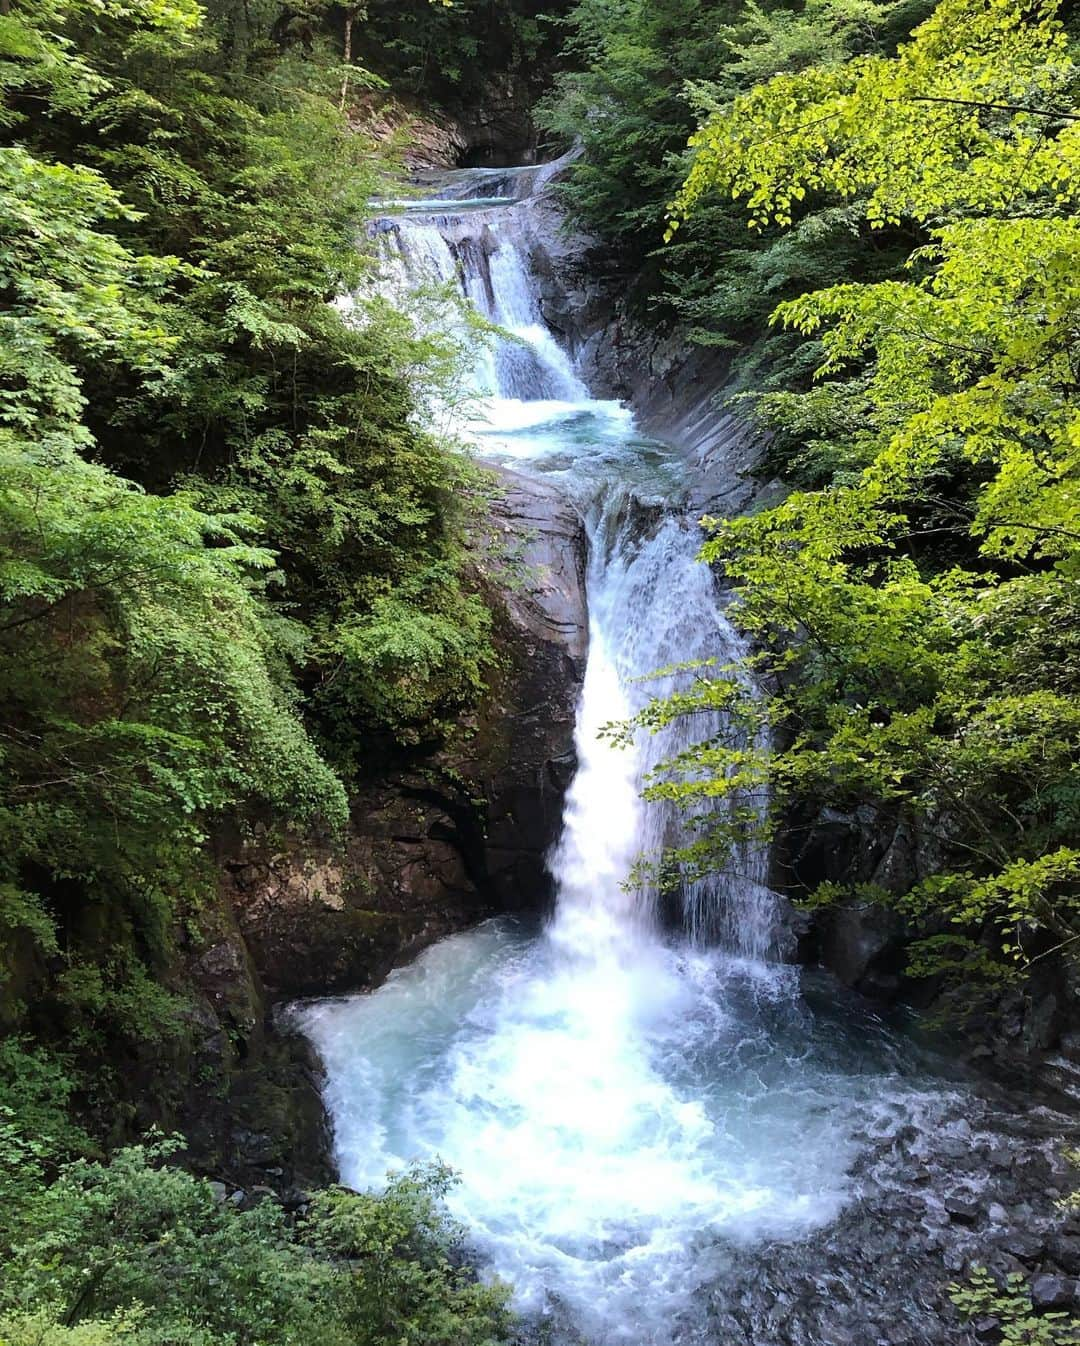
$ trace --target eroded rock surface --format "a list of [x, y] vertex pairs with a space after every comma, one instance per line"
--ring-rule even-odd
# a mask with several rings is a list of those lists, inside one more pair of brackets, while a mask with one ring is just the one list
[[377, 983], [394, 966], [434, 940], [494, 912], [542, 908], [552, 895], [545, 857], [559, 835], [564, 795], [574, 770], [574, 721], [587, 647], [583, 533], [577, 514], [557, 489], [507, 472], [504, 495], [495, 503], [490, 529], [500, 548], [487, 579], [495, 597], [496, 645], [502, 661], [486, 698], [446, 748], [429, 758], [409, 762], [364, 788], [355, 798], [344, 848], [308, 838], [277, 846], [267, 838], [252, 838], [227, 866], [230, 897], [256, 968], [272, 999], [353, 991]]

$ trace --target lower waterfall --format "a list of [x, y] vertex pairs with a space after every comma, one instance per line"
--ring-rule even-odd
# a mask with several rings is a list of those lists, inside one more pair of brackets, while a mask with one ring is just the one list
[[[869, 1137], [888, 1137], [919, 1117], [930, 1126], [947, 1092], [915, 1075], [899, 1042], [866, 1011], [836, 1010], [798, 970], [769, 961], [776, 914], [762, 853], [736, 855], [728, 873], [687, 893], [683, 935], [665, 934], [652, 894], [624, 884], [636, 858], [678, 838], [678, 817], [641, 799], [642, 780], [657, 761], [679, 747], [678, 729], [619, 748], [598, 735], [603, 725], [628, 717], [664, 684], [639, 680], [664, 665], [712, 656], [725, 665], [740, 653], [707, 568], [694, 561], [699, 539], [692, 524], [659, 506], [684, 490], [683, 467], [673, 450], [641, 438], [624, 408], [591, 399], [542, 320], [515, 235], [512, 204], [451, 215], [413, 214], [385, 230], [387, 254], [405, 280], [458, 280], [483, 313], [513, 330], [518, 341], [496, 349], [479, 377], [487, 402], [474, 434], [484, 455], [561, 482], [580, 504], [589, 532], [590, 647], [577, 724], [578, 770], [567, 797], [563, 837], [551, 861], [557, 884], [557, 909], [542, 930], [505, 918], [444, 940], [369, 994], [302, 1006], [296, 1016], [321, 1053], [342, 1181], [362, 1188], [417, 1160], [442, 1159], [461, 1175], [450, 1204], [469, 1227], [483, 1266], [511, 1281], [519, 1310], [547, 1321], [553, 1340], [653, 1344], [700, 1339], [695, 1292], [715, 1278], [731, 1248], [798, 1236], [831, 1220], [853, 1195], [852, 1164]], [[454, 191], [443, 188], [438, 209], [451, 204]]]

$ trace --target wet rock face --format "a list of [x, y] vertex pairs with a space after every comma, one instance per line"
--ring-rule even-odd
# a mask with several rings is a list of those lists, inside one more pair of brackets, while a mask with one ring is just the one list
[[574, 739], [577, 706], [587, 658], [588, 620], [585, 593], [586, 543], [577, 509], [555, 487], [503, 470], [503, 496], [495, 505], [494, 525], [514, 563], [516, 578], [501, 588], [498, 644], [507, 660], [472, 725], [473, 734], [454, 755], [456, 767], [479, 787], [485, 806], [480, 886], [498, 910], [544, 907], [554, 895], [546, 858], [560, 835], [564, 798], [577, 766]]
[[496, 612], [496, 644], [503, 660], [485, 700], [451, 743], [430, 759], [390, 772], [361, 791], [353, 800], [352, 818], [343, 849], [308, 838], [276, 848], [268, 838], [256, 838], [226, 863], [230, 896], [243, 937], [263, 984], [273, 1000], [356, 991], [372, 985], [434, 940], [496, 912], [542, 909], [553, 894], [545, 857], [560, 833], [564, 794], [575, 770], [574, 722], [587, 648], [583, 533], [577, 513], [556, 489], [506, 473], [504, 494], [495, 504], [489, 526], [501, 552], [489, 578]]
[[[907, 891], [934, 863], [915, 830], [905, 821], [881, 817], [867, 807], [847, 813], [823, 809], [817, 816], [793, 818], [773, 853], [773, 885], [797, 900], [827, 881], [847, 885], [867, 885], [889, 894]], [[844, 984], [874, 998], [891, 1000], [901, 991], [906, 937], [905, 923], [893, 909], [871, 901], [853, 901], [813, 912], [812, 957], [837, 975]]]
[[355, 100], [350, 115], [355, 128], [381, 141], [405, 139], [402, 161], [409, 170], [444, 170], [462, 167], [510, 167], [536, 162], [537, 136], [529, 88], [522, 80], [506, 73], [492, 76], [467, 107], [451, 111], [426, 106], [405, 95], [368, 94]]
[[334, 1178], [329, 1156], [329, 1130], [321, 1097], [321, 1068], [309, 1043], [297, 1035], [279, 1032], [269, 1020], [265, 993], [228, 902], [205, 914], [208, 921], [200, 946], [187, 957], [184, 973], [187, 995], [181, 1031], [169, 1049], [174, 1059], [157, 1059], [145, 1067], [149, 1087], [138, 1091], [139, 1106], [150, 1110], [134, 1120], [141, 1131], [153, 1123], [186, 1136], [188, 1162], [198, 1171], [228, 1178], [233, 1183], [270, 1185], [278, 1189], [321, 1184]]
[[536, 130], [532, 115], [530, 94], [520, 81], [509, 75], [489, 79], [479, 100], [459, 117], [466, 148], [456, 161], [458, 167], [508, 167], [536, 161]]

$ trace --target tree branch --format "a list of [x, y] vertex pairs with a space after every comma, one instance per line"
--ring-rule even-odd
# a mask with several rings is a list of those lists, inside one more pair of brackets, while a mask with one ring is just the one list
[[1015, 112], [1054, 119], [1071, 120], [1080, 120], [1080, 114], [1051, 109], [1040, 109], [1019, 105], [942, 96], [912, 95], [906, 101], [949, 104]]

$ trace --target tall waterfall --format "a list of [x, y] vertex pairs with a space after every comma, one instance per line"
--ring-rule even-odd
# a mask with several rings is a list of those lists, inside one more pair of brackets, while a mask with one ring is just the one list
[[461, 1173], [454, 1206], [468, 1224], [486, 1266], [511, 1280], [519, 1309], [546, 1317], [553, 1342], [660, 1344], [711, 1338], [688, 1334], [698, 1289], [715, 1273], [730, 1243], [797, 1235], [835, 1215], [849, 1191], [847, 1172], [866, 1118], [891, 1126], [888, 1048], [873, 1072], [862, 1065], [878, 1030], [860, 1025], [857, 1044], [833, 1024], [826, 1035], [798, 994], [796, 971], [767, 961], [775, 914], [762, 852], [746, 849], [723, 876], [688, 887], [683, 934], [664, 933], [650, 886], [625, 883], [635, 860], [681, 838], [677, 812], [641, 801], [642, 783], [656, 764], [720, 723], [679, 726], [620, 748], [599, 734], [605, 724], [625, 719], [672, 682], [640, 680], [664, 665], [710, 657], [725, 666], [741, 655], [707, 569], [695, 560], [699, 539], [692, 523], [664, 505], [684, 492], [683, 466], [673, 450], [641, 438], [625, 408], [592, 398], [542, 318], [529, 267], [528, 179], [470, 174], [435, 184], [438, 201], [416, 206], [381, 230], [386, 266], [395, 285], [453, 284], [514, 339], [495, 343], [475, 377], [484, 404], [472, 430], [482, 454], [562, 484], [580, 506], [589, 536], [590, 646], [577, 727], [579, 767], [566, 801], [563, 837], [552, 859], [558, 906], [543, 932], [504, 919], [443, 941], [369, 995], [305, 1006], [298, 1016], [323, 1057], [341, 1176], [356, 1187], [380, 1182], [387, 1169], [438, 1155]]
[[[653, 671], [685, 661], [739, 662], [740, 643], [720, 607], [710, 571], [695, 560], [699, 536], [677, 509], [641, 511], [635, 490], [664, 495], [678, 469], [672, 459], [652, 481], [628, 462], [625, 443], [612, 448], [602, 433], [560, 474], [584, 511], [591, 546], [587, 585], [590, 614], [589, 658], [580, 707], [577, 746], [581, 766], [568, 800], [564, 837], [553, 860], [558, 896], [552, 938], [593, 948], [600, 927], [613, 939], [644, 937], [657, 927], [656, 892], [646, 883], [634, 894], [623, 889], [637, 859], [653, 860], [685, 838], [677, 809], [641, 801], [647, 774], [667, 758], [722, 729], [717, 717], [701, 717], [652, 735], [640, 731], [631, 749], [614, 748], [600, 737], [605, 724], [630, 718], [652, 696], [674, 691], [680, 680], [673, 676], [643, 682]], [[478, 313], [511, 334], [488, 347], [476, 373], [475, 391], [484, 398], [478, 419], [481, 449], [545, 471], [566, 452], [559, 427], [568, 418], [615, 422], [617, 441], [632, 428], [620, 408], [593, 400], [542, 317], [529, 264], [529, 230], [505, 204], [519, 194], [523, 175], [489, 170], [460, 175], [470, 188], [487, 187], [501, 204], [484, 208], [490, 197], [479, 196], [458, 213], [445, 213], [452, 195], [432, 213], [423, 202], [381, 234], [387, 268], [397, 286], [456, 285]], [[686, 885], [683, 912], [692, 939], [716, 939], [753, 960], [767, 957], [776, 907], [766, 883], [766, 857], [763, 847], [743, 847], [725, 873]]]
[[[637, 859], [656, 860], [667, 848], [688, 841], [677, 806], [642, 801], [641, 792], [652, 770], [696, 741], [719, 735], [723, 728], [719, 715], [697, 716], [652, 735], [639, 730], [632, 748], [613, 747], [600, 735], [605, 725], [631, 717], [651, 698], [685, 685], [686, 675], [648, 676], [671, 665], [714, 660], [725, 667], [738, 661], [742, 648], [718, 604], [711, 573], [696, 560], [696, 530], [678, 514], [666, 514], [644, 531], [621, 493], [615, 491], [593, 511], [588, 579], [590, 614], [589, 659], [580, 707], [577, 744], [580, 767], [569, 794], [562, 840], [552, 861], [559, 895], [552, 936], [561, 939], [594, 941], [596, 924], [623, 927], [636, 938], [654, 938], [658, 922], [655, 887], [646, 880], [624, 893], [623, 887]], [[768, 956], [773, 937], [776, 902], [766, 883], [767, 858], [763, 846], [741, 846], [726, 873], [686, 885], [682, 897], [684, 925], [693, 942], [718, 940], [735, 952], [760, 962]], [[579, 921], [594, 929], [575, 933]]]

